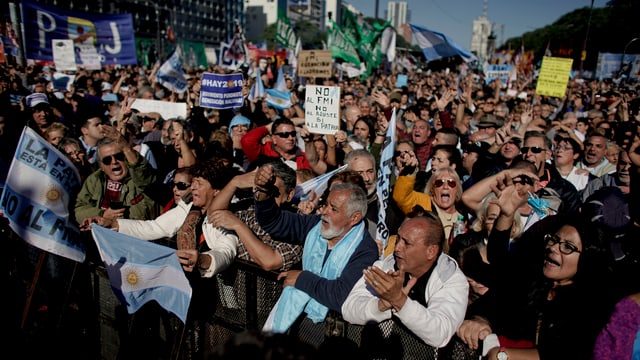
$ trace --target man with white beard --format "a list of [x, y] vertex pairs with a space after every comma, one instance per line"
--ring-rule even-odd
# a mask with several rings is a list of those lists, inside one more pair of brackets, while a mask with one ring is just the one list
[[359, 186], [348, 183], [334, 184], [331, 188], [326, 204], [317, 214], [304, 215], [281, 210], [275, 203], [274, 198], [277, 194], [274, 186], [275, 177], [271, 165], [264, 165], [257, 170], [255, 181], [256, 218], [261, 227], [275, 238], [281, 241], [304, 245], [302, 270], [290, 270], [279, 274], [278, 280], [283, 281], [284, 290], [263, 328], [264, 332], [285, 333], [299, 317], [303, 317], [301, 326], [310, 326], [324, 321], [328, 314], [333, 319], [340, 318], [341, 306], [351, 290], [366, 268], [378, 259], [378, 247], [366, 230], [363, 221], [367, 208], [366, 194]]

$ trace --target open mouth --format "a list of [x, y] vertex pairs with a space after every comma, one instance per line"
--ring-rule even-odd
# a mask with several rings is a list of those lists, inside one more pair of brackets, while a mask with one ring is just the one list
[[440, 199], [445, 202], [449, 201], [451, 199], [451, 195], [448, 193], [443, 193], [440, 195]]
[[545, 266], [547, 265], [556, 266], [560, 267], [560, 263], [557, 261], [548, 256], [545, 259]]

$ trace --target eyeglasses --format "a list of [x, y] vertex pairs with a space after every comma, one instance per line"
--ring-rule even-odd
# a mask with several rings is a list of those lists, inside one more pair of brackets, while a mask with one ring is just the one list
[[561, 151], [560, 150], [564, 151], [568, 151], [573, 150], [573, 147], [569, 146], [558, 146], [554, 149], [557, 151]]
[[188, 189], [192, 185], [184, 182], [176, 182], [172, 184], [174, 185], [173, 186], [177, 188], [178, 190], [183, 191]]
[[67, 157], [68, 156], [76, 156], [80, 155], [84, 153], [84, 151], [80, 150], [74, 150], [76, 151], [72, 151], [66, 152]]
[[407, 154], [410, 152], [408, 151], [395, 151], [394, 153], [394, 157], [397, 157], [401, 155]]
[[295, 137], [296, 137], [297, 132], [295, 131], [292, 131], [288, 132], [282, 132], [274, 133], [272, 134], [282, 138]]
[[125, 160], [125, 156], [123, 152], [120, 152], [115, 154], [107, 156], [106, 156], [101, 159], [101, 163], [102, 163], [105, 165], [111, 165], [111, 164], [114, 158], [117, 161], [123, 161]]
[[521, 150], [522, 154], [526, 154], [530, 151], [535, 154], [538, 154], [544, 151], [546, 149], [539, 147], [535, 146], [537, 147], [522, 147]]
[[449, 188], [455, 188], [457, 185], [456, 181], [453, 179], [436, 179], [434, 183], [435, 187], [438, 188], [442, 187], [445, 183], [445, 181]]
[[544, 237], [546, 244], [550, 247], [556, 244], [559, 244], [559, 249], [562, 254], [569, 255], [575, 252], [580, 253], [582, 252], [573, 244], [569, 242], [565, 241], [561, 241], [560, 238], [555, 235], [550, 234], [546, 234]]

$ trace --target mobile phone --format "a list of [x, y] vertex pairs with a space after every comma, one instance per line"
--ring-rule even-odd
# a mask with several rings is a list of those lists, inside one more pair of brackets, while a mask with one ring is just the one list
[[110, 204], [110, 208], [116, 210], [121, 209], [125, 206], [124, 205], [122, 201], [111, 201]]
[[379, 91], [383, 91], [383, 87], [381, 86], [377, 86], [377, 90]]

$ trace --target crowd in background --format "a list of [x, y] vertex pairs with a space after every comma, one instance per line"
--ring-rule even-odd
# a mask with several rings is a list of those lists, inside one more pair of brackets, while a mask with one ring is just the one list
[[[640, 83], [627, 79], [570, 79], [563, 99], [536, 95], [536, 79], [523, 77], [504, 83], [462, 65], [442, 71], [421, 69], [377, 74], [367, 79], [349, 78], [344, 74], [324, 79], [285, 78], [293, 106], [283, 109], [263, 98], [248, 99], [251, 86], [258, 80], [273, 89], [279, 71], [275, 63], [267, 63], [274, 71], [263, 71], [260, 80], [245, 72], [243, 107], [223, 110], [199, 107], [200, 82], [203, 72], [228, 73], [224, 68], [185, 69], [189, 89], [180, 95], [155, 82], [155, 68], [131, 66], [78, 71], [72, 85], [63, 91], [53, 88], [54, 66], [1, 66], [0, 83], [0, 180], [5, 180], [22, 128], [28, 125], [75, 163], [83, 182], [70, 214], [78, 225], [100, 218], [120, 231], [136, 226], [122, 220], [154, 220], [186, 203], [202, 208], [196, 217], [188, 207], [169, 233], [149, 232], [149, 239], [164, 239], [166, 245], [194, 252], [178, 253], [186, 267], [200, 267], [202, 277], [225, 270], [210, 239], [236, 233], [239, 247], [228, 252], [274, 272], [301, 268], [302, 246], [286, 244], [262, 228], [253, 199], [255, 169], [273, 165], [279, 191], [277, 206], [292, 213], [326, 215], [330, 193], [294, 197], [295, 186], [347, 164], [338, 182], [358, 184], [366, 194], [367, 208], [362, 220], [374, 241], [378, 222], [377, 173], [392, 113], [396, 118], [396, 138], [385, 223], [392, 234], [386, 247], [377, 241], [379, 256], [392, 256], [400, 244], [406, 248], [408, 240], [398, 233], [406, 219], [432, 214], [443, 227], [442, 253], [451, 257], [468, 280], [465, 313], [442, 341], [428, 345], [480, 352], [486, 335], [497, 333], [501, 343], [488, 358], [505, 348], [513, 360], [534, 348], [540, 358], [620, 358], [631, 353], [640, 321], [640, 273], [638, 172], [640, 168]], [[340, 87], [340, 130], [332, 135], [313, 134], [304, 124], [305, 84]], [[134, 98], [186, 103], [186, 118], [165, 118], [158, 112], [141, 112], [131, 107]], [[187, 236], [206, 236], [209, 247], [193, 246]], [[196, 224], [211, 222], [220, 233], [198, 232]], [[214, 263], [202, 264], [198, 252], [211, 254]], [[407, 76], [407, 85], [396, 86], [399, 73]]]

